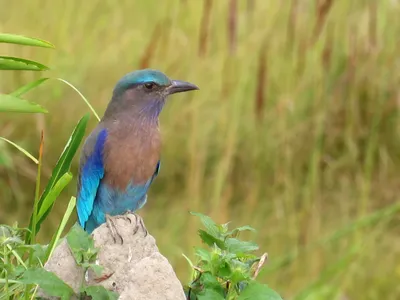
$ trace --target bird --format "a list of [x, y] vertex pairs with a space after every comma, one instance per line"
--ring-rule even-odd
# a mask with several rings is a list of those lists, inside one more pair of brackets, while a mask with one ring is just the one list
[[[159, 116], [167, 100], [170, 95], [199, 89], [195, 84], [180, 80], [172, 80], [160, 71], [151, 69], [144, 69], [131, 72], [125, 75], [116, 83], [110, 100], [102, 118], [85, 140], [80, 156], [77, 184], [77, 207], [78, 223], [89, 235], [99, 226], [106, 223], [115, 241], [118, 236], [122, 243], [122, 238], [117, 231], [112, 219], [113, 217], [126, 215], [135, 212], [144, 206], [147, 201], [147, 193], [150, 186], [159, 173], [160, 167], [161, 138], [159, 127]], [[136, 213], [134, 217], [139, 217], [140, 223], [143, 227], [143, 221]]]

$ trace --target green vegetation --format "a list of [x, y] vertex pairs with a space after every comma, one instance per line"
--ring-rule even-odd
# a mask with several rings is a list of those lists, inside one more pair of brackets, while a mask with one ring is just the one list
[[[400, 295], [399, 281], [400, 247], [398, 236], [400, 145], [398, 120], [400, 9], [398, 1], [388, 0], [277, 1], [159, 0], [135, 1], [69, 1], [60, 5], [56, 1], [42, 0], [39, 8], [34, 1], [0, 1], [1, 31], [41, 37], [55, 44], [58, 50], [0, 44], [1, 55], [36, 60], [52, 68], [45, 75], [51, 78], [63, 78], [72, 83], [87, 97], [100, 115], [104, 110], [116, 80], [130, 70], [149, 66], [164, 71], [172, 77], [190, 80], [200, 87], [200, 93], [177, 96], [168, 103], [162, 115], [161, 126], [164, 141], [162, 169], [151, 190], [148, 203], [141, 212], [162, 253], [168, 257], [182, 281], [186, 283], [190, 270], [180, 253], [189, 253], [200, 242], [195, 234], [200, 222], [188, 214], [187, 210], [204, 212], [219, 223], [249, 224], [258, 231], [253, 235], [262, 252], [268, 251], [269, 258], [257, 278], [282, 294], [284, 299], [398, 299]], [[39, 86], [24, 96], [45, 108], [50, 114], [0, 114], [0, 135], [22, 147], [37, 159], [42, 127], [45, 141], [41, 171], [42, 183], [48, 181], [68, 138], [81, 117], [90, 110], [71, 87], [55, 80]], [[12, 224], [17, 220], [24, 226], [29, 226], [38, 166], [9, 144], [0, 142], [0, 223]], [[37, 241], [48, 244], [75, 191], [75, 177], [61, 193], [37, 235]], [[1, 72], [0, 93], [11, 93], [26, 83], [39, 79], [40, 72], [8, 72]], [[71, 174], [76, 175], [77, 158], [71, 164]], [[93, 116], [87, 126], [92, 129], [96, 121]], [[66, 226], [75, 222], [74, 215]]]
[[196, 266], [185, 256], [193, 270], [192, 280], [186, 288], [186, 295], [189, 300], [203, 299], [228, 300], [244, 300], [248, 299], [283, 300], [280, 296], [266, 285], [260, 283], [255, 280], [267, 257], [265, 252], [260, 258], [252, 253], [259, 248], [258, 245], [252, 242], [242, 241], [238, 239], [239, 233], [243, 231], [255, 231], [251, 226], [242, 226], [229, 231], [228, 224], [217, 224], [209, 217], [199, 213], [191, 213], [196, 216], [199, 216], [206, 230], [199, 230], [199, 234], [203, 242], [211, 248], [209, 252], [203, 248], [198, 247], [194, 250], [199, 261]]
[[[0, 264], [1, 268], [0, 281], [0, 299], [32, 299], [37, 292], [38, 286], [51, 296], [58, 296], [66, 300], [70, 299], [74, 292], [70, 287], [54, 274], [45, 270], [43, 266], [51, 256], [60, 239], [62, 233], [75, 207], [76, 199], [72, 197], [61, 221], [49, 244], [44, 246], [36, 242], [36, 237], [42, 223], [50, 213], [56, 199], [73, 177], [69, 171], [72, 160], [83, 138], [88, 118], [87, 114], [80, 121], [74, 130], [61, 155], [43, 192], [40, 197], [41, 181], [41, 173], [43, 150], [43, 133], [41, 139], [38, 159], [23, 148], [10, 140], [3, 138], [2, 139], [18, 149], [38, 165], [34, 202], [28, 228], [19, 228], [16, 223], [14, 226], [0, 225]], [[36, 104], [21, 98], [25, 93], [43, 83], [46, 79], [40, 79], [19, 88], [10, 94], [0, 94], [0, 113], [47, 113], [45, 109]], [[96, 270], [100, 268], [92, 263], [97, 253], [94, 248], [93, 241], [87, 233], [75, 225], [66, 237], [78, 264], [83, 266], [86, 270], [90, 267]], [[30, 71], [47, 70], [47, 67], [35, 61], [3, 55], [0, 59], [0, 70], [25, 70]], [[50, 43], [33, 38], [9, 34], [0, 34], [0, 43], [16, 44], [20, 45], [53, 48]], [[117, 296], [101, 287], [82, 286], [81, 293], [99, 300], [101, 295], [106, 295], [108, 299], [116, 299]]]
[[[72, 197], [56, 232], [47, 246], [35, 242], [42, 223], [48, 216], [57, 198], [72, 179], [72, 175], [69, 171], [73, 159], [84, 135], [88, 119], [87, 114], [77, 124], [53, 170], [49, 182], [40, 196], [41, 172], [43, 152], [43, 133], [42, 133], [38, 159], [23, 148], [10, 140], [3, 138], [1, 139], [15, 147], [38, 165], [33, 209], [28, 228], [19, 228], [16, 223], [14, 226], [0, 225], [0, 264], [2, 271], [0, 277], [0, 299], [32, 299], [37, 297], [38, 287], [49, 295], [58, 297], [62, 300], [68, 300], [74, 295], [79, 299], [118, 299], [118, 294], [107, 290], [101, 286], [88, 286], [83, 279], [77, 296], [72, 287], [51, 272], [44, 269], [44, 265], [50, 258], [55, 248], [59, 244], [62, 233], [76, 204], [76, 198]], [[247, 253], [259, 249], [255, 243], [239, 241], [236, 237], [240, 231], [255, 230], [248, 226], [239, 227], [228, 232], [228, 224], [218, 225], [210, 218], [198, 213], [192, 213], [200, 217], [207, 230], [199, 230], [202, 241], [214, 248], [211, 254], [203, 249], [198, 248], [195, 253], [201, 256], [200, 267], [191, 266], [199, 273], [189, 287], [188, 298], [194, 300], [199, 299], [281, 299], [279, 295], [264, 284], [258, 283], [254, 280], [265, 259]], [[95, 248], [93, 238], [76, 223], [65, 237], [78, 266], [82, 266], [83, 274], [91, 268], [99, 277], [103, 268], [95, 263], [99, 248]], [[47, 78], [41, 78], [23, 86], [9, 94], [0, 94], [0, 113], [47, 113], [45, 109], [20, 97], [47, 80]], [[37, 71], [30, 66], [40, 66], [41, 70], [47, 70], [47, 67], [34, 61], [15, 57], [3, 56], [0, 70]], [[0, 34], [0, 42], [28, 46], [53, 47], [50, 43], [33, 38], [8, 34]], [[93, 109], [85, 97], [74, 87], [64, 80], [58, 79], [69, 85], [80, 94], [90, 109]], [[252, 275], [250, 270], [257, 262], [258, 266]], [[226, 285], [226, 292], [221, 284]]]

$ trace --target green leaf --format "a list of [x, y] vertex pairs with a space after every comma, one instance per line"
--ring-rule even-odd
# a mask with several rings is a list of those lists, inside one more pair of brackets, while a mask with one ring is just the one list
[[104, 268], [102, 266], [92, 263], [90, 264], [83, 264], [82, 266], [85, 268], [89, 268], [93, 270], [96, 275], [97, 276], [101, 276], [101, 274]]
[[75, 207], [76, 203], [76, 199], [75, 197], [71, 197], [67, 208], [65, 212], [62, 220], [57, 230], [48, 246], [46, 253], [45, 260], [47, 261], [51, 256], [54, 250], [67, 223]]
[[197, 295], [197, 299], [200, 300], [224, 300], [225, 298], [225, 297], [213, 289], [204, 289], [202, 292]]
[[8, 34], [4, 33], [0, 33], [0, 43], [18, 44], [21, 45], [32, 46], [48, 48], [55, 48], [54, 45], [47, 41], [36, 38], [27, 37], [22, 35]]
[[249, 283], [249, 284], [241, 293], [237, 299], [238, 300], [282, 300], [282, 299], [278, 293], [277, 293], [266, 285], [259, 283], [255, 281], [253, 281]]
[[40, 71], [49, 70], [49, 67], [46, 66], [38, 62], [30, 60], [20, 58], [16, 57], [4, 56], [0, 56], [0, 70], [19, 70], [36, 71]]
[[41, 78], [37, 80], [36, 80], [25, 85], [19, 88], [13, 92], [8, 95], [19, 97], [33, 89], [37, 87], [49, 79], [50, 78]]
[[29, 249], [33, 251], [32, 253], [33, 261], [42, 265], [46, 262], [46, 246], [40, 245], [41, 244], [26, 245], [26, 244], [22, 246], [21, 249], [25, 249], [23, 248]]
[[242, 226], [234, 229], [228, 232], [226, 232], [225, 236], [230, 236], [228, 235], [235, 237], [237, 236], [239, 232], [246, 231], [250, 231], [254, 232], [257, 231], [253, 228], [247, 225], [243, 226]]
[[230, 238], [226, 239], [225, 244], [226, 246], [228, 251], [236, 254], [239, 253], [244, 253], [254, 251], [259, 249], [259, 246], [255, 243], [253, 242], [241, 241], [235, 238]]
[[35, 103], [16, 97], [10, 95], [0, 94], [0, 112], [10, 112], [31, 113], [47, 113], [48, 111], [39, 105]]
[[71, 229], [67, 236], [67, 240], [70, 248], [75, 259], [77, 263], [81, 265], [84, 263], [90, 263], [95, 257], [98, 251], [94, 245], [94, 241], [90, 234], [83, 230], [83, 228], [76, 223]]
[[205, 262], [209, 262], [211, 260], [211, 256], [210, 252], [202, 248], [196, 247], [195, 248], [195, 253], [201, 260], [201, 261]]
[[68, 243], [70, 247], [75, 248], [90, 249], [88, 248], [94, 247], [94, 242], [89, 233], [88, 233], [77, 223], [75, 223], [72, 227], [67, 236]]
[[200, 213], [192, 212], [191, 213], [192, 215], [197, 216], [198, 216], [205, 227], [207, 233], [216, 238], [219, 238], [221, 234], [217, 224], [209, 217]]
[[224, 241], [221, 239], [211, 235], [205, 231], [200, 229], [198, 231], [199, 235], [203, 242], [210, 246], [213, 246], [215, 243], [219, 248], [224, 249], [225, 249]]
[[203, 286], [205, 290], [212, 290], [222, 296], [224, 295], [224, 290], [221, 285], [221, 284], [215, 276], [214, 276], [209, 272], [205, 272], [201, 275], [200, 280], [200, 282], [202, 286]]
[[45, 292], [51, 296], [57, 296], [63, 299], [68, 299], [72, 296], [73, 292], [72, 288], [53, 273], [46, 270], [42, 268], [32, 268], [25, 271], [19, 281], [26, 284], [36, 284], [40, 286]]
[[250, 269], [247, 265], [247, 264], [236, 259], [234, 259], [230, 261], [231, 273], [229, 277], [233, 283], [237, 283], [243, 281], [249, 280], [250, 278]]
[[13, 142], [3, 137], [0, 137], [0, 140], [2, 140], [10, 144], [16, 148], [24, 154], [34, 162], [37, 164], [38, 164], [38, 160], [26, 150], [20, 146]]
[[220, 284], [220, 283], [215, 276], [214, 276], [209, 272], [205, 272], [201, 275], [200, 280], [200, 281], [204, 286], [206, 288], [214, 288], [222, 286]]
[[86, 293], [87, 296], [91, 296], [93, 298], [91, 299], [112, 300], [117, 300], [119, 296], [117, 293], [110, 291], [106, 289], [102, 286], [88, 286], [86, 287], [82, 287], [80, 291], [82, 292], [80, 293]]
[[[68, 184], [72, 179], [72, 174], [69, 172], [67, 172], [59, 179], [44, 199], [37, 216], [39, 220], [42, 219], [43, 216], [51, 211], [55, 201], [62, 191]], [[36, 223], [40, 226], [40, 222]]]
[[231, 268], [228, 262], [227, 261], [223, 261], [219, 264], [217, 272], [217, 276], [221, 278], [228, 279], [230, 276], [232, 272], [231, 273]]
[[[40, 198], [38, 205], [39, 212], [44, 200], [56, 183], [65, 173], [69, 171], [72, 161], [84, 137], [86, 128], [90, 116], [91, 115], [87, 114], [81, 118], [71, 135], [62, 153], [53, 170], [52, 174], [46, 187], [43, 193]], [[36, 233], [39, 229], [41, 224], [48, 215], [48, 210], [40, 220], [39, 218], [36, 226], [37, 228]], [[31, 217], [29, 229], [32, 229], [32, 217]], [[30, 241], [30, 236], [31, 235], [27, 234], [26, 241]]]

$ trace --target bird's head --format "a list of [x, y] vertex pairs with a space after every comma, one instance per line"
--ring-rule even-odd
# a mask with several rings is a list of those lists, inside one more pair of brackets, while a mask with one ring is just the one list
[[115, 112], [130, 112], [143, 115], [143, 116], [158, 117], [167, 97], [172, 94], [194, 90], [198, 90], [198, 87], [191, 83], [179, 80], [174, 80], [170, 79], [160, 71], [148, 69], [144, 69], [129, 73], [122, 77], [117, 83], [114, 89], [112, 99], [107, 109], [106, 114], [111, 114]]

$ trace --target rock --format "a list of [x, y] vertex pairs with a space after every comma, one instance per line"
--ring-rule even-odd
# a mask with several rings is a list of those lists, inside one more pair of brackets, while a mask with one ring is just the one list
[[[147, 300], [158, 299], [173, 300], [186, 299], [182, 286], [168, 261], [159, 251], [154, 238], [145, 232], [144, 227], [140, 226], [138, 217], [132, 214], [113, 218], [114, 223], [123, 240], [123, 244], [115, 243], [105, 223], [93, 232], [95, 244], [100, 250], [97, 257], [99, 265], [103, 266], [102, 281], [96, 282], [96, 276], [92, 271], [88, 272], [87, 285], [102, 285], [107, 289], [115, 291], [120, 295], [119, 300]], [[73, 288], [76, 293], [84, 279], [83, 269], [76, 264], [65, 239], [55, 250], [50, 260], [45, 264], [45, 269], [53, 272]]]

